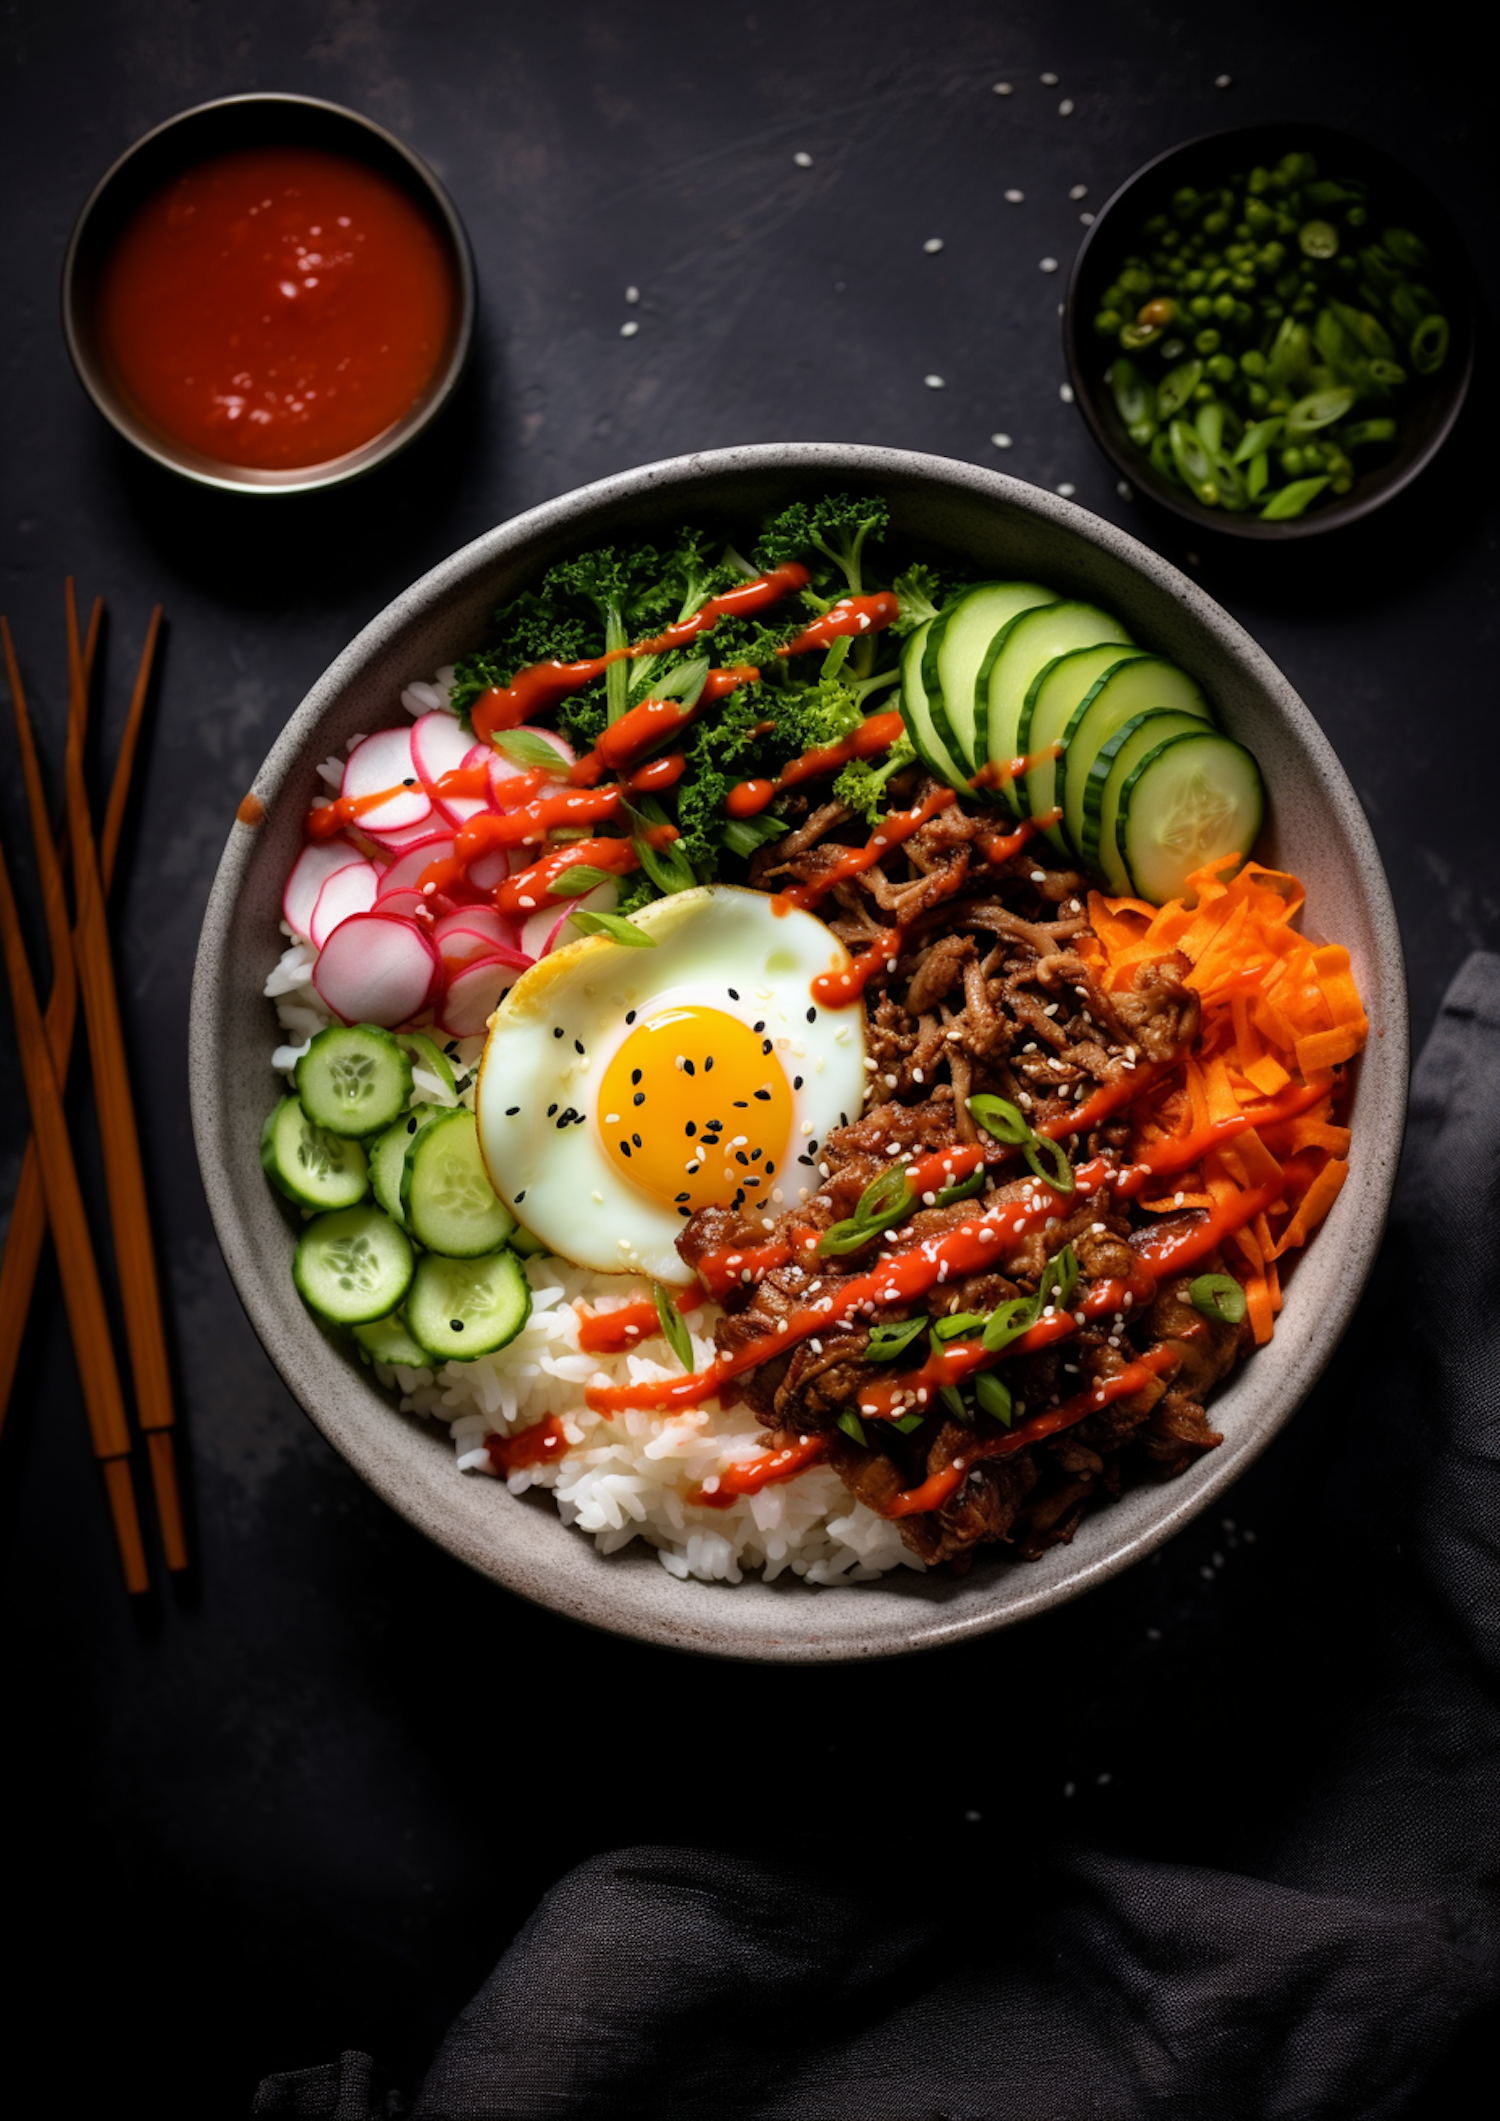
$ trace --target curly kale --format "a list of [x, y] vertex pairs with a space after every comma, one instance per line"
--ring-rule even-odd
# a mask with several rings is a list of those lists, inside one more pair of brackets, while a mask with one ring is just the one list
[[[867, 539], [881, 540], [889, 525], [889, 506], [876, 496], [829, 495], [811, 503], [794, 503], [767, 523], [755, 548], [756, 560], [769, 569], [795, 559], [810, 565], [815, 587], [821, 591], [832, 585], [836, 594], [862, 594], [862, 552]], [[830, 565], [819, 565], [814, 554]]]
[[890, 630], [896, 637], [904, 636], [937, 615], [945, 599], [946, 589], [937, 569], [918, 562], [896, 578], [892, 585], [898, 604], [898, 616]]
[[909, 737], [903, 736], [891, 749], [883, 763], [877, 765], [869, 759], [855, 759], [843, 768], [833, 786], [834, 797], [845, 804], [852, 813], [863, 816], [872, 827], [879, 824], [884, 813], [886, 784], [903, 767], [913, 762], [917, 755]]

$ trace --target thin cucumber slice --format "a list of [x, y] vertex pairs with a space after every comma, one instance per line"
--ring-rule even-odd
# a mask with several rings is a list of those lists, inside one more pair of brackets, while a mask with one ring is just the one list
[[937, 620], [927, 620], [908, 637], [902, 656], [900, 710], [907, 733], [918, 756], [929, 771], [955, 788], [967, 790], [969, 776], [955, 760], [938, 730], [922, 675], [926, 640]]
[[479, 1147], [475, 1116], [463, 1107], [434, 1117], [412, 1138], [405, 1155], [401, 1185], [403, 1220], [421, 1245], [454, 1259], [475, 1258], [493, 1252], [516, 1229], [516, 1218], [494, 1192]]
[[938, 615], [928, 635], [923, 653], [922, 681], [937, 730], [950, 756], [973, 774], [988, 759], [988, 751], [980, 743], [975, 684], [996, 634], [1022, 611], [1057, 601], [1057, 593], [1030, 582], [993, 582], [974, 586]]
[[[1004, 773], [1018, 754], [1021, 713], [1033, 681], [1048, 663], [1074, 649], [1101, 643], [1131, 644], [1129, 634], [1110, 614], [1085, 602], [1063, 601], [1022, 613], [1010, 622], [993, 648], [982, 676], [988, 685], [988, 745], [991, 764]], [[1022, 815], [1020, 795], [1015, 783], [1003, 782], [1001, 791], [1015, 815]]]
[[1121, 791], [1115, 838], [1136, 894], [1157, 905], [1184, 895], [1188, 877], [1205, 864], [1231, 854], [1249, 857], [1265, 814], [1263, 790], [1257, 763], [1247, 750], [1215, 730], [1172, 737], [1153, 749], [1134, 768]]
[[296, 1065], [295, 1082], [301, 1103], [314, 1124], [342, 1137], [365, 1138], [391, 1125], [405, 1108], [412, 1092], [411, 1062], [390, 1032], [374, 1025], [359, 1024], [351, 1026], [333, 1026], [317, 1034]]
[[1175, 665], [1160, 657], [1144, 655], [1101, 678], [1079, 705], [1064, 734], [1064, 749], [1057, 768], [1057, 800], [1063, 810], [1062, 828], [1072, 849], [1081, 859], [1085, 792], [1091, 767], [1103, 743], [1134, 716], [1158, 707], [1169, 708], [1212, 724], [1212, 709], [1198, 685]]
[[401, 1198], [402, 1185], [406, 1155], [423, 1126], [439, 1115], [432, 1107], [418, 1106], [401, 1118], [377, 1138], [368, 1151], [371, 1189], [379, 1206], [405, 1228], [406, 1220]]
[[324, 1132], [312, 1124], [295, 1096], [284, 1096], [268, 1116], [261, 1135], [260, 1150], [262, 1165], [273, 1185], [298, 1206], [318, 1210], [349, 1208], [364, 1198], [369, 1186], [367, 1159], [359, 1143]]
[[404, 1232], [376, 1206], [364, 1205], [318, 1216], [306, 1226], [294, 1254], [293, 1273], [297, 1288], [309, 1307], [334, 1323], [351, 1326], [387, 1317], [405, 1298], [413, 1273], [413, 1250]]
[[417, 1265], [405, 1311], [410, 1332], [432, 1362], [475, 1360], [507, 1344], [521, 1330], [530, 1314], [531, 1293], [522, 1264], [513, 1252], [503, 1249], [480, 1258], [462, 1260], [426, 1253]]
[[[1023, 705], [1018, 732], [1018, 750], [1036, 761], [1014, 786], [1021, 813], [1039, 818], [1048, 816], [1056, 806], [1057, 751], [1076, 708], [1097, 680], [1123, 661], [1145, 652], [1116, 643], [1105, 643], [1072, 650], [1046, 665], [1033, 681]], [[1065, 855], [1071, 853], [1058, 823], [1044, 827], [1048, 839]]]
[[523, 1258], [543, 1256], [550, 1256], [550, 1248], [523, 1226], [518, 1226], [511, 1234], [508, 1240], [510, 1247]]
[[430, 1366], [430, 1356], [413, 1340], [400, 1311], [384, 1318], [357, 1324], [352, 1328], [353, 1337], [359, 1346], [375, 1360], [385, 1365], [409, 1368], [426, 1368]]
[[1120, 896], [1132, 895], [1131, 881], [1115, 840], [1120, 793], [1134, 768], [1147, 753], [1171, 736], [1202, 733], [1202, 719], [1176, 710], [1160, 708], [1136, 716], [1124, 724], [1101, 747], [1090, 770], [1084, 793], [1082, 860], [1088, 868], [1104, 878], [1111, 891]]

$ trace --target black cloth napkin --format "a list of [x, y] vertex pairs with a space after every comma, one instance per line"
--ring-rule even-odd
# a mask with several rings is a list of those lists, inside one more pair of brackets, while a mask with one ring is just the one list
[[[1319, 1399], [1338, 1398], [1316, 1509], [1258, 1626], [1269, 1662], [1251, 1680], [1275, 1706], [1277, 1728], [1251, 1802], [1226, 1803], [1217, 1841], [1192, 1860], [1015, 1829], [977, 1849], [922, 1812], [921, 1788], [942, 1774], [943, 1725], [910, 1755], [912, 1801], [885, 1810], [878, 1834], [843, 1833], [842, 1868], [819, 1876], [707, 1850], [638, 1846], [585, 1862], [553, 1887], [449, 2033], [409, 2107], [364, 2054], [264, 2080], [252, 2111], [362, 2121], [408, 2113], [418, 2121], [567, 2116], [732, 2121], [1108, 2121], [1410, 2116], [1500, 1992], [1500, 1394], [1500, 956], [1474, 955], [1454, 980], [1414, 1076], [1406, 1151], [1391, 1225], [1369, 1296]], [[1201, 1637], [1181, 1645], [1183, 1690], [1200, 1682]], [[1216, 1772], [1233, 1785], [1233, 1764], [1182, 1760], [1185, 1784]]]

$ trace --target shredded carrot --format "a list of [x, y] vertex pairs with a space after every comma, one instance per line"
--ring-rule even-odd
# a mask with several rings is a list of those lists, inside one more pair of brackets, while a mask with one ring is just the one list
[[[1351, 1131], [1334, 1117], [1340, 1069], [1363, 1048], [1369, 1027], [1344, 946], [1312, 943], [1294, 925], [1306, 897], [1298, 878], [1250, 862], [1231, 875], [1237, 858], [1228, 856], [1191, 876], [1185, 897], [1158, 908], [1138, 899], [1089, 896], [1090, 929], [1082, 951], [1105, 992], [1129, 991], [1143, 967], [1166, 962], [1199, 997], [1201, 1028], [1190, 1055], [1134, 1108], [1137, 1148], [1220, 1119], [1254, 1111], [1257, 1124], [1204, 1159], [1201, 1173], [1184, 1174], [1182, 1190], [1142, 1206], [1159, 1214], [1191, 1206], [1225, 1207], [1253, 1189], [1283, 1180], [1281, 1196], [1226, 1243], [1226, 1255], [1245, 1292], [1249, 1319], [1257, 1345], [1269, 1341], [1283, 1298], [1277, 1261], [1305, 1244], [1332, 1207], [1347, 1174]], [[1266, 1109], [1280, 1100], [1295, 1107], [1285, 1119]], [[1309, 1100], [1326, 1077], [1329, 1094]]]

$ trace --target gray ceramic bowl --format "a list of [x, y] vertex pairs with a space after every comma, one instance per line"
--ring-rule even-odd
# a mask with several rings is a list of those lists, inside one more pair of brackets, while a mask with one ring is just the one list
[[[255, 779], [265, 823], [234, 827], [212, 891], [197, 961], [191, 1017], [193, 1116], [200, 1163], [220, 1242], [247, 1313], [292, 1393], [352, 1467], [416, 1526], [494, 1581], [569, 1616], [633, 1637], [705, 1653], [783, 1662], [868, 1658], [932, 1647], [1012, 1623], [1073, 1597], [1147, 1555], [1227, 1489], [1291, 1416], [1326, 1364], [1355, 1307], [1381, 1236], [1401, 1142], [1407, 1073], [1406, 1001], [1400, 945], [1386, 878], [1353, 790], [1311, 714], [1254, 642], [1196, 586], [1122, 532], [1050, 494], [981, 468], [922, 455], [861, 446], [784, 444], [712, 452], [641, 468], [564, 496], [495, 529], [436, 568], [374, 620], [312, 688]], [[726, 1586], [676, 1581], [641, 1547], [604, 1559], [536, 1493], [513, 1499], [498, 1482], [460, 1477], [444, 1432], [397, 1413], [364, 1371], [319, 1330], [292, 1288], [290, 1225], [261, 1171], [256, 1144], [274, 1088], [267, 1063], [275, 1023], [260, 988], [281, 947], [279, 898], [315, 785], [314, 766], [353, 734], [397, 719], [399, 689], [481, 640], [490, 611], [557, 557], [592, 543], [670, 528], [688, 518], [744, 524], [791, 499], [831, 488], [880, 491], [903, 540], [963, 552], [989, 573], [1040, 579], [1116, 610], [1136, 638], [1180, 662], [1205, 685], [1229, 731], [1255, 748], [1268, 782], [1271, 821], [1260, 851], [1303, 877], [1316, 929], [1347, 944], [1374, 1029], [1355, 1089], [1352, 1172], [1326, 1227], [1292, 1274], [1274, 1342], [1241, 1368], [1213, 1406], [1226, 1441], [1177, 1481], [1137, 1488], [1085, 1520], [1073, 1542], [1032, 1565], [986, 1553], [963, 1579], [899, 1571], [875, 1584], [815, 1590], [794, 1579]]]

